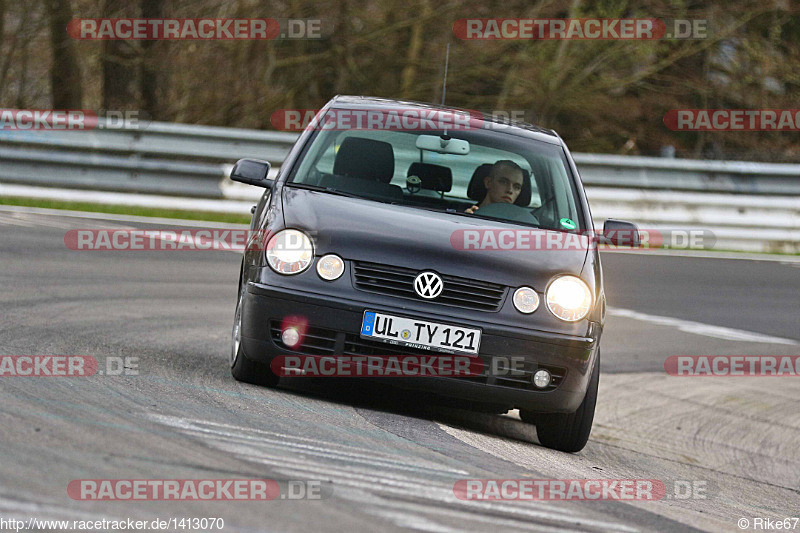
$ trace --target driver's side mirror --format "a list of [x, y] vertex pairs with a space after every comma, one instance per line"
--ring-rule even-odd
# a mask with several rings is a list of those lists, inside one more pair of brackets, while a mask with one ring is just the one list
[[270, 168], [270, 163], [265, 161], [252, 159], [240, 159], [233, 167], [230, 174], [230, 179], [234, 181], [267, 188], [271, 188], [273, 184], [273, 180], [267, 178]]
[[600, 242], [617, 246], [636, 247], [640, 247], [640, 237], [638, 229], [636, 225], [630, 222], [612, 219], [607, 219], [604, 224], [603, 231]]

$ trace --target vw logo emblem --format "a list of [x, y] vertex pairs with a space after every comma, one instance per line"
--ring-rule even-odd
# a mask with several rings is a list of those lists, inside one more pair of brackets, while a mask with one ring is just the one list
[[442, 292], [444, 287], [443, 282], [440, 276], [433, 272], [422, 272], [414, 279], [414, 289], [419, 296], [425, 299], [433, 299], [438, 297]]

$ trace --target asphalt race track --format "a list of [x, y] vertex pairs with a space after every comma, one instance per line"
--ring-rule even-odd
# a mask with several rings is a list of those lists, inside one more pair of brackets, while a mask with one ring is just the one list
[[[294, 378], [271, 390], [234, 382], [227, 364], [240, 256], [226, 251], [80, 252], [65, 248], [64, 232], [77, 228], [164, 227], [160, 223], [36, 213], [22, 208], [4, 208], [0, 211], [1, 355], [81, 355], [138, 358], [138, 375], [95, 375], [91, 377], [0, 377], [0, 515], [4, 517], [75, 520], [222, 517], [225, 531], [364, 531], [412, 529], [431, 532], [504, 530], [650, 531], [687, 530], [738, 531], [738, 519], [797, 517], [800, 510], [800, 380], [795, 377], [676, 377], [665, 374], [663, 360], [672, 355], [800, 355], [800, 261], [683, 257], [652, 253], [606, 253], [603, 258], [610, 311], [603, 342], [600, 393], [592, 437], [582, 453], [570, 455], [539, 447], [534, 430], [513, 413], [503, 416], [461, 411], [452, 405], [362, 382]], [[319, 482], [321, 499], [257, 501], [83, 501], [70, 498], [66, 486], [77, 479], [181, 479], [260, 478], [277, 480], [284, 495], [290, 481]], [[466, 501], [455, 498], [452, 485], [460, 479], [521, 478], [560, 479], [662, 479], [668, 492], [660, 501]]]

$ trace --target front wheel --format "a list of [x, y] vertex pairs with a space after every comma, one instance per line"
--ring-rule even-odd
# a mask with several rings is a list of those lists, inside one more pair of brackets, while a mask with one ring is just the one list
[[237, 302], [232, 333], [232, 342], [230, 360], [232, 376], [238, 381], [258, 385], [270, 387], [274, 387], [278, 384], [279, 376], [272, 372], [271, 368], [267, 366], [248, 359], [243, 352], [241, 338], [242, 312], [242, 307], [244, 294], [243, 285], [240, 281], [239, 296]]
[[520, 410], [520, 417], [524, 421], [535, 425], [540, 443], [546, 447], [565, 452], [577, 452], [583, 449], [587, 442], [591, 431], [595, 410], [599, 381], [599, 353], [598, 353], [585, 397], [575, 413], [536, 413]]

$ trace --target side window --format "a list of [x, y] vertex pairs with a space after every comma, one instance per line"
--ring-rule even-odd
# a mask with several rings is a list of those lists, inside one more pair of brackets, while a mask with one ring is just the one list
[[320, 156], [315, 165], [315, 168], [319, 173], [332, 174], [336, 155], [336, 146], [341, 143], [339, 139], [329, 145]]
[[541, 206], [542, 202], [540, 195], [539, 189], [537, 183], [537, 177], [534, 171], [530, 169], [525, 166], [522, 167], [528, 172], [528, 177], [531, 188], [531, 199], [528, 207], [537, 208]]

